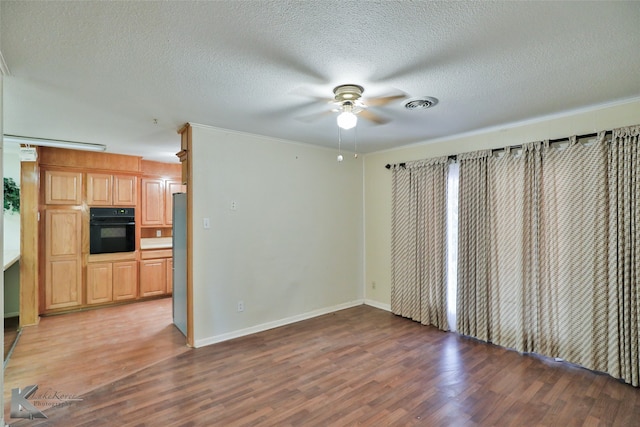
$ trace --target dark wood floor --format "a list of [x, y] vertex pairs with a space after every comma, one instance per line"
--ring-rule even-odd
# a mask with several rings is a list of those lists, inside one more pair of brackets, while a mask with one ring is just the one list
[[[8, 420], [22, 426], [50, 425], [83, 426], [343, 426], [351, 425], [394, 426], [424, 425], [429, 426], [631, 426], [640, 424], [640, 390], [603, 375], [565, 364], [518, 353], [427, 327], [372, 307], [360, 306], [265, 332], [194, 350], [180, 351], [151, 363], [140, 359], [138, 365], [148, 367], [117, 377], [119, 366], [113, 366], [114, 379], [80, 394], [81, 400], [45, 410], [49, 420]], [[85, 361], [86, 353], [77, 355], [77, 365], [70, 357], [66, 370], [58, 378], [92, 376], [93, 364]], [[124, 343], [115, 338], [101, 350], [126, 353], [125, 346], [154, 346], [154, 340]], [[40, 354], [45, 367], [49, 353], [56, 355], [65, 349], [53, 346]], [[31, 377], [36, 383], [49, 375], [46, 368], [37, 367], [39, 374]], [[31, 384], [13, 373], [9, 365], [10, 383]], [[159, 351], [168, 354], [176, 350], [165, 344]], [[156, 336], [160, 340], [171, 340], [171, 334]], [[75, 329], [65, 329], [71, 341]], [[134, 354], [132, 364], [141, 356]]]

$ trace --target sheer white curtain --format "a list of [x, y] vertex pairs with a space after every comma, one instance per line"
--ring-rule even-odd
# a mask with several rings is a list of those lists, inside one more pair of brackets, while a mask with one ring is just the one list
[[456, 304], [457, 282], [458, 237], [458, 197], [459, 165], [456, 163], [451, 163], [448, 168], [447, 189], [447, 318], [450, 331], [456, 331]]

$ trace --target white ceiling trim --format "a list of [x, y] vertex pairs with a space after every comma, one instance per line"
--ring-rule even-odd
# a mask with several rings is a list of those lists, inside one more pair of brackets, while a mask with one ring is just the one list
[[[246, 132], [229, 129], [196, 123], [190, 122], [189, 123], [192, 127], [217, 131], [240, 136], [251, 137], [257, 138], [274, 142], [278, 142], [287, 144], [298, 145], [309, 148], [310, 147], [316, 148], [320, 150], [331, 151], [338, 151], [338, 139], [335, 140], [335, 147], [330, 147], [311, 144], [300, 141], [290, 140]], [[342, 144], [341, 151], [348, 153], [353, 153], [355, 152], [344, 145], [350, 145], [343, 141]]]
[[[536, 117], [519, 121], [484, 128], [439, 138], [432, 139], [388, 149], [366, 154], [371, 155], [396, 151], [400, 149], [412, 148], [464, 138], [487, 134], [492, 132], [503, 131], [520, 127], [544, 122], [599, 110], [633, 103], [640, 102], [640, 96], [635, 96], [629, 98], [603, 103], [593, 105]], [[553, 139], [557, 137], [566, 137], [566, 135], [550, 135], [548, 139]]]

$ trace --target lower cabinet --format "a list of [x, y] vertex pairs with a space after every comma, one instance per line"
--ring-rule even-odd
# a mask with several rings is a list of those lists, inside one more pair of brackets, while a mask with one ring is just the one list
[[141, 254], [140, 269], [140, 297], [145, 297], [169, 294], [172, 293], [172, 270], [173, 266], [172, 249], [157, 249], [155, 250], [143, 250]]
[[87, 304], [96, 304], [110, 302], [113, 300], [112, 292], [113, 288], [112, 277], [112, 263], [108, 262], [98, 263], [87, 264]]
[[136, 261], [120, 261], [116, 262], [99, 262], [87, 264], [87, 304], [97, 304], [137, 298], [137, 284], [138, 274]]
[[118, 301], [134, 299], [138, 296], [138, 265], [137, 261], [130, 261], [128, 262], [119, 262], [113, 263], [113, 300]]
[[162, 258], [163, 259], [152, 259], [142, 260], [140, 263], [140, 296], [143, 297], [166, 294], [167, 278], [167, 264], [166, 259]]
[[96, 260], [87, 264], [86, 295], [86, 305], [101, 304], [168, 294], [172, 292], [172, 273], [173, 259], [167, 257], [172, 251], [145, 251], [140, 262], [129, 260], [118, 261]]

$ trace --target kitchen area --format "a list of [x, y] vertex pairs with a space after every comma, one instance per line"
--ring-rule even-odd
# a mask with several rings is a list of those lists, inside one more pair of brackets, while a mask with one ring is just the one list
[[[20, 311], [21, 325], [30, 325], [30, 320], [38, 317], [169, 297], [173, 295], [173, 209], [174, 194], [186, 192], [180, 164], [148, 161], [136, 156], [82, 151], [39, 146], [36, 162], [22, 163], [22, 181], [23, 217], [21, 234], [23, 240], [21, 268], [20, 286], [21, 292]], [[30, 251], [29, 243], [36, 246], [36, 251]]]

